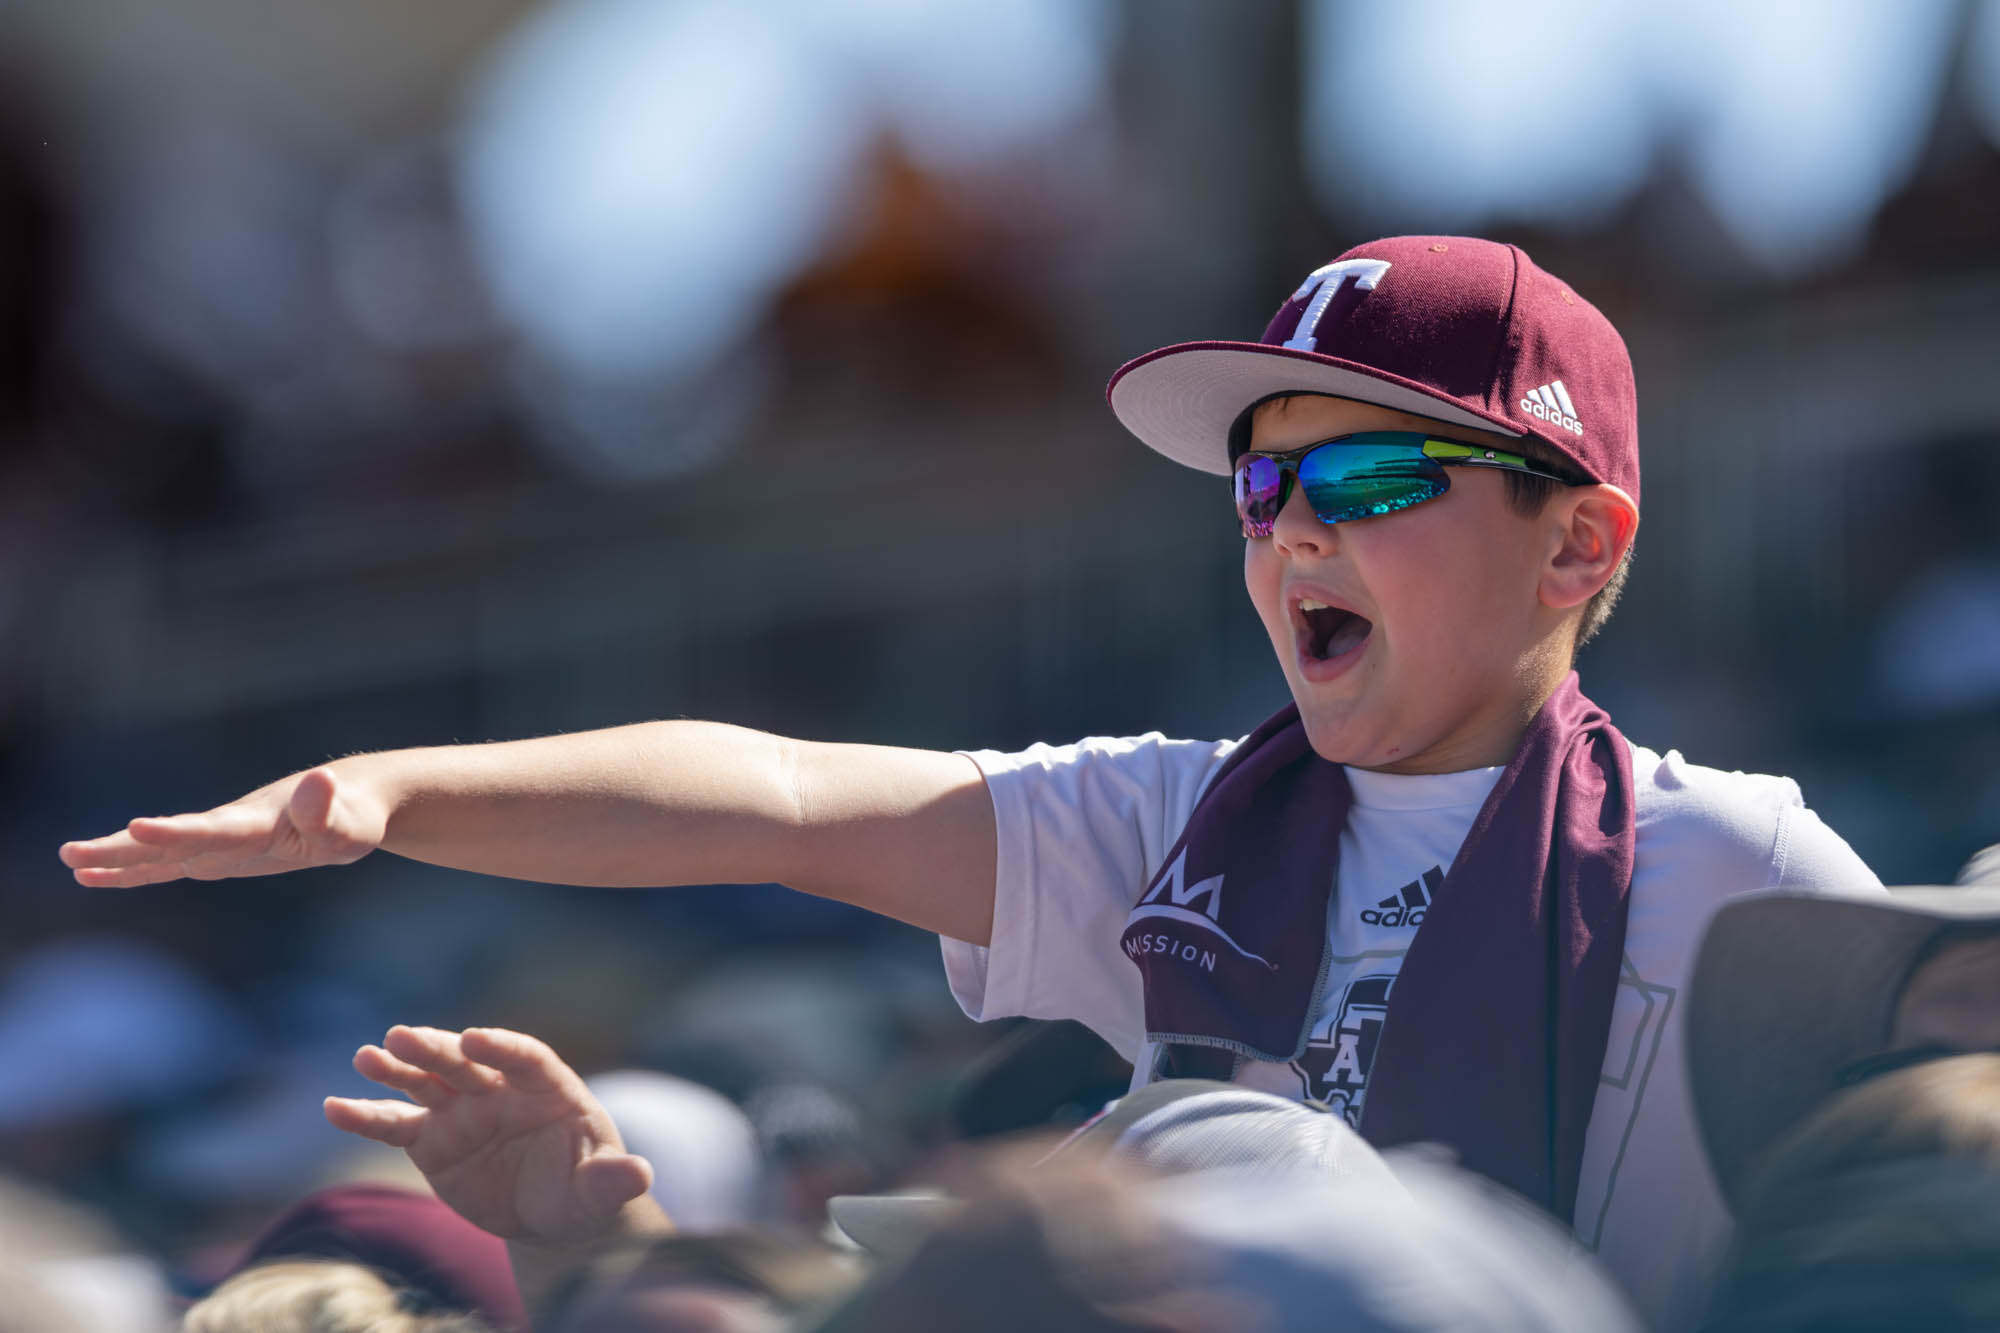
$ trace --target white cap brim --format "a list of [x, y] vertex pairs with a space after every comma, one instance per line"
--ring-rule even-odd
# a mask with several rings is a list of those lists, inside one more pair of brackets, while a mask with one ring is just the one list
[[1117, 418], [1148, 447], [1183, 465], [1220, 476], [1229, 476], [1228, 429], [1250, 404], [1271, 395], [1291, 391], [1328, 394], [1411, 413], [1465, 427], [1520, 437], [1523, 432], [1505, 421], [1398, 378], [1312, 352], [1259, 343], [1211, 342], [1183, 344], [1158, 350], [1124, 365], [1113, 377], [1106, 395]]
[[880, 1259], [897, 1261], [910, 1257], [934, 1231], [963, 1211], [962, 1201], [933, 1194], [836, 1195], [829, 1198], [827, 1204], [830, 1221], [855, 1245]]

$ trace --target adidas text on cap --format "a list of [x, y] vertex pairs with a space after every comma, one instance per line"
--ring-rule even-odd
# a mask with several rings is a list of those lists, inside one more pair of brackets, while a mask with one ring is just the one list
[[1537, 438], [1593, 480], [1618, 486], [1638, 501], [1640, 486], [1634, 377], [1625, 344], [1605, 316], [1514, 246], [1463, 237], [1394, 237], [1357, 246], [1308, 276], [1279, 309], [1259, 342], [1204, 341], [1173, 345], [1139, 357], [1117, 370], [1106, 392], [1115, 414], [1143, 443], [1177, 462], [1219, 475], [1230, 473], [1227, 432], [1246, 408], [1272, 393], [1307, 392], [1346, 397], [1471, 428]]

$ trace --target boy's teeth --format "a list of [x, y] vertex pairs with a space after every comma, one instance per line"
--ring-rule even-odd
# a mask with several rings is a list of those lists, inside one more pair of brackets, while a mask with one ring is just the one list
[[1313, 611], [1331, 609], [1328, 605], [1309, 598], [1301, 598], [1299, 605], [1301, 611], [1309, 612]]

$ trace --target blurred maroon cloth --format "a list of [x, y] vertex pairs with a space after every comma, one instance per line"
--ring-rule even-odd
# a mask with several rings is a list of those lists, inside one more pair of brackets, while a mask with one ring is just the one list
[[267, 1261], [299, 1257], [351, 1260], [382, 1270], [402, 1285], [422, 1291], [446, 1306], [473, 1311], [505, 1330], [527, 1331], [528, 1322], [503, 1240], [471, 1224], [434, 1196], [389, 1186], [351, 1185], [328, 1188], [308, 1196], [275, 1220], [230, 1274]]

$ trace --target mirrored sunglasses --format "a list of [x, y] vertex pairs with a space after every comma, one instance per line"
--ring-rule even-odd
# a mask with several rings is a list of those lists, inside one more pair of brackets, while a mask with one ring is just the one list
[[1416, 432], [1378, 431], [1336, 437], [1287, 454], [1248, 452], [1236, 461], [1233, 478], [1234, 497], [1244, 537], [1268, 537], [1297, 479], [1315, 516], [1329, 524], [1392, 513], [1444, 494], [1449, 488], [1448, 467], [1471, 466], [1526, 473], [1570, 485], [1572, 480], [1515, 454]]

